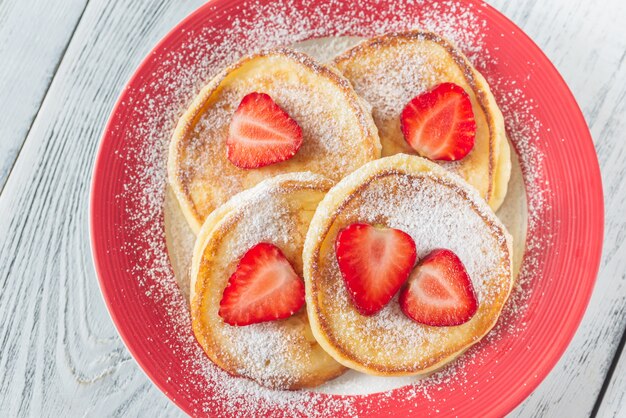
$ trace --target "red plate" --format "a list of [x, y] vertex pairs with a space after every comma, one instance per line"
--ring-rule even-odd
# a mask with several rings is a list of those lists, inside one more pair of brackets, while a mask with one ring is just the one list
[[[588, 128], [572, 95], [553, 65], [524, 33], [496, 10], [477, 1], [466, 1], [414, 4], [293, 0], [287, 3], [262, 0], [249, 6], [240, 0], [216, 0], [201, 7], [170, 32], [143, 61], [119, 98], [102, 139], [94, 171], [91, 198], [91, 235], [93, 256], [102, 292], [113, 320], [126, 346], [150, 378], [185, 411], [194, 415], [320, 415], [417, 415], [502, 416], [510, 411], [535, 389], [561, 356], [579, 324], [591, 294], [599, 265], [603, 235], [603, 195], [597, 159]], [[164, 179], [163, 148], [178, 114], [198, 87], [221, 67], [247, 52], [315, 37], [343, 35], [369, 36], [391, 30], [403, 30], [419, 25], [453, 37], [487, 77], [503, 110], [510, 135], [522, 161], [529, 206], [529, 229], [521, 285], [494, 332], [445, 371], [414, 386], [407, 386], [390, 392], [359, 396], [277, 392], [257, 389], [254, 384], [227, 377], [210, 364], [193, 338], [183, 299], [177, 291], [165, 251], [162, 206]]]

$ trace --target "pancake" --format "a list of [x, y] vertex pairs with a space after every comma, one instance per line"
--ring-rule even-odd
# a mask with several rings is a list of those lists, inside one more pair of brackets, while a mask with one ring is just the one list
[[[335, 70], [317, 63], [307, 55], [287, 49], [276, 49], [245, 57], [216, 76], [199, 94], [179, 121], [171, 142], [168, 160], [168, 179], [190, 226], [196, 234], [209, 213], [233, 195], [275, 175], [288, 172], [309, 171], [325, 174], [335, 182], [365, 163], [380, 157], [380, 145], [375, 126], [366, 103], [356, 95], [349, 82]], [[285, 161], [254, 169], [241, 169], [227, 159], [226, 141], [232, 116], [244, 96], [252, 92], [266, 93], [301, 127], [303, 139], [301, 147], [293, 157]]]
[[[306, 237], [303, 254], [307, 309], [313, 334], [322, 347], [339, 362], [348, 367], [369, 374], [395, 376], [427, 373], [442, 366], [484, 337], [495, 324], [512, 288], [512, 245], [509, 233], [477, 192], [456, 175], [421, 157], [398, 154], [369, 163], [345, 178], [332, 188], [317, 208]], [[399, 229], [409, 234], [415, 242], [418, 260], [434, 249], [446, 248], [456, 253], [467, 269], [478, 301], [478, 311], [468, 322], [458, 326], [438, 327], [423, 325], [410, 320], [401, 310], [397, 295], [379, 312], [372, 316], [361, 316], [352, 303], [340, 272], [335, 253], [335, 243], [338, 232], [352, 223], [363, 223]]]
[[305, 308], [289, 318], [244, 326], [232, 326], [225, 323], [218, 313], [223, 292], [240, 259], [254, 245], [264, 242], [276, 245], [290, 262], [298, 275], [302, 278], [302, 249], [309, 223], [318, 203], [333, 184], [323, 176], [310, 173], [289, 173], [266, 180], [254, 187], [235, 196], [212, 213], [205, 222], [197, 238], [192, 261], [190, 302], [193, 330], [198, 341], [210, 359], [232, 375], [246, 377], [270, 388], [297, 389], [316, 386], [343, 373], [345, 369], [324, 351], [312, 335]]
[[364, 41], [335, 58], [334, 64], [352, 84], [357, 93], [372, 105], [372, 114], [379, 131], [383, 157], [399, 153], [416, 154], [404, 139], [400, 125], [400, 114], [410, 100], [444, 82], [451, 82], [463, 88], [470, 98], [477, 127], [474, 149], [464, 158], [453, 162], [439, 161], [441, 165], [458, 174], [478, 190], [494, 211], [501, 205], [506, 194], [511, 168], [510, 151], [502, 115], [486, 81], [463, 54], [448, 41], [434, 33], [416, 30], [404, 33], [392, 33]]

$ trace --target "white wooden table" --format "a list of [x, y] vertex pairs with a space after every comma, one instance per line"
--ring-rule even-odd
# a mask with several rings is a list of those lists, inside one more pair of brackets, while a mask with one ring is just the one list
[[[109, 318], [98, 289], [89, 248], [87, 215], [90, 175], [98, 141], [117, 94], [145, 54], [176, 23], [201, 4], [201, 0], [0, 0], [0, 416], [182, 416], [182, 412], [149, 381], [125, 349]], [[619, 0], [594, 1], [590, 0], [517, 1], [493, 0], [493, 4], [533, 38], [557, 66], [577, 98], [593, 134], [603, 174], [606, 211], [606, 230], [602, 263], [594, 294], [579, 330], [562, 359], [531, 396], [510, 415], [536, 417], [626, 416], [626, 152], [626, 2]]]

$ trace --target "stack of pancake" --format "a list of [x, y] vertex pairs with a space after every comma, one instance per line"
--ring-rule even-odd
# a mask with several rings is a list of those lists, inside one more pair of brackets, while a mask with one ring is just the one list
[[485, 336], [495, 324], [513, 286], [511, 237], [494, 213], [504, 200], [511, 171], [510, 151], [501, 113], [486, 81], [458, 49], [437, 34], [416, 30], [367, 39], [325, 65], [302, 53], [284, 48], [259, 52], [223, 70], [199, 94], [179, 121], [171, 143], [168, 161], [168, 180], [189, 226], [197, 236], [192, 258], [190, 304], [194, 335], [210, 359], [226, 371], [272, 388], [295, 389], [317, 386], [351, 368], [364, 373], [388, 376], [423, 374], [439, 368]]

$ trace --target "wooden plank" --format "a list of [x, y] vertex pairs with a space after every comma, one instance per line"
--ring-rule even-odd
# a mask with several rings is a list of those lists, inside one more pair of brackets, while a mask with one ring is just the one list
[[88, 0], [58, 0], [53, 2], [42, 0], [21, 0], [19, 1], [0, 1], [0, 110], [0, 190], [1, 190], [30, 128], [57, 68]]
[[[0, 288], [0, 391], [0, 416], [174, 416], [183, 414], [146, 377], [124, 347], [113, 326], [101, 298], [91, 260], [88, 230], [88, 198], [92, 165], [98, 141], [117, 95], [140, 61], [163, 35], [185, 16], [201, 4], [203, 0], [181, 1], [158, 0], [130, 1], [91, 0], [85, 11], [0, 197]], [[37, 34], [37, 39], [47, 35], [44, 31]]]
[[[183, 414], [148, 381], [122, 345], [106, 313], [95, 279], [88, 246], [87, 211], [90, 171], [96, 145], [117, 94], [142, 57], [163, 34], [202, 1], [145, 0], [141, 2], [92, 0], [83, 16], [0, 199], [0, 275], [0, 353], [0, 410], [5, 416], [26, 415], [86, 415], [171, 416]], [[604, 262], [594, 296], [584, 321], [566, 355], [535, 393], [514, 412], [513, 416], [587, 416], [592, 408], [624, 327], [624, 285], [626, 224], [621, 213], [626, 195], [623, 166], [626, 146], [620, 138], [624, 128], [624, 104], [623, 65], [615, 58], [623, 56], [624, 44], [617, 24], [625, 14], [624, 6], [613, 0], [599, 7], [585, 2], [508, 2], [497, 0], [494, 4], [519, 23], [544, 49], [564, 75], [581, 104], [593, 131], [603, 169], [607, 199], [607, 227]]]
[[[547, 416], [587, 417], [591, 413], [626, 325], [626, 245], [623, 240], [626, 233], [626, 219], [623, 215], [626, 204], [626, 170], [623, 162], [626, 157], [626, 144], [623, 140], [623, 133], [626, 129], [626, 85], [621, 80], [626, 80], [626, 39], [623, 35], [622, 22], [626, 21], [626, 5], [618, 0], [607, 1], [602, 4], [582, 1], [571, 2], [567, 1], [545, 2], [540, 1], [508, 2], [503, 0], [489, 2], [507, 15], [535, 40], [560, 71], [580, 104], [592, 132], [602, 169], [605, 195], [605, 239], [602, 264], [595, 289], [584, 319], [567, 351], [555, 368], [528, 399], [510, 415], [516, 417]], [[616, 396], [623, 396], [625, 386], [616, 382]]]

